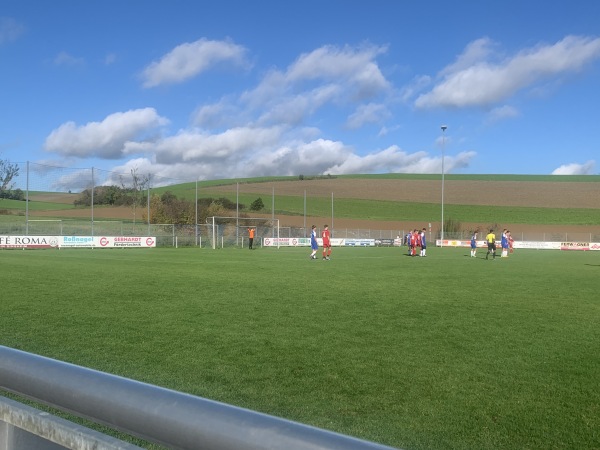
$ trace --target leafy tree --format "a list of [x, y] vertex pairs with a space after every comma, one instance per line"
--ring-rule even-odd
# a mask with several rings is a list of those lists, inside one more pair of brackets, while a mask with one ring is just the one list
[[239, 205], [239, 209], [244, 209], [245, 205], [241, 204], [237, 204], [233, 201], [225, 197], [221, 197], [216, 200], [213, 201], [221, 205], [224, 209], [229, 210], [235, 210]]
[[25, 200], [25, 193], [19, 188], [15, 189], [17, 190], [12, 191], [10, 198], [14, 200], [18, 200], [22, 201]]
[[102, 186], [102, 202], [98, 204], [118, 205], [120, 200], [123, 195], [123, 191], [117, 186], [112, 185], [110, 186]]
[[264, 209], [264, 204], [262, 198], [259, 197], [251, 204], [250, 209], [252, 211], [259, 211], [263, 209]]
[[165, 191], [160, 198], [162, 202], [167, 204], [176, 201], [177, 199], [176, 195], [174, 194], [170, 191]]
[[133, 224], [135, 228], [137, 206], [140, 206], [144, 198], [143, 193], [149, 186], [151, 179], [151, 174], [142, 175], [138, 173], [138, 167], [131, 169], [131, 182], [128, 186], [121, 176], [121, 182], [123, 190], [128, 194], [129, 204], [131, 204], [133, 211]]
[[[118, 186], [113, 185], [109, 186], [99, 186], [94, 188], [93, 193], [94, 194], [93, 199], [94, 205], [105, 205], [118, 206], [131, 204], [131, 202], [127, 196], [125, 190]], [[74, 206], [91, 206], [92, 198], [92, 194], [91, 189], [85, 189], [80, 193], [78, 198], [74, 202]]]
[[457, 220], [450, 217], [444, 220], [444, 233], [447, 234], [453, 234], [460, 233], [461, 231], [462, 226], [461, 222]]
[[206, 210], [205, 210], [203, 215], [204, 221], [206, 221], [208, 217], [217, 216], [227, 216], [229, 211], [225, 208], [224, 208], [222, 204], [217, 201], [213, 201]]
[[[166, 215], [164, 209], [163, 203], [158, 195], [153, 194], [150, 199], [150, 223], [169, 223], [169, 220]], [[144, 213], [143, 218], [147, 219]]]
[[91, 190], [89, 189], [84, 189], [80, 194], [78, 198], [74, 200], [74, 205], [77, 206], [90, 206], [91, 204]]
[[[170, 223], [177, 224], [193, 224], [195, 219], [195, 211], [193, 202], [185, 199], [179, 199], [174, 195], [169, 192], [163, 194], [162, 199], [163, 210]], [[169, 194], [171, 195], [164, 195]]]
[[14, 185], [14, 180], [19, 174], [19, 165], [10, 163], [8, 160], [0, 160], [0, 198], [7, 198], [7, 195], [10, 195], [12, 188]]

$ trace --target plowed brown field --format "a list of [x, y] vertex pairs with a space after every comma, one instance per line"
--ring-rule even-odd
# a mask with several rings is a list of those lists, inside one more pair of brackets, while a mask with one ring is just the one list
[[[504, 207], [518, 206], [531, 207], [574, 208], [600, 208], [600, 182], [548, 182], [482, 181], [446, 180], [444, 186], [444, 204], [479, 205], [488, 205]], [[441, 181], [424, 180], [362, 179], [331, 178], [330, 179], [283, 181], [239, 184], [240, 192], [255, 194], [269, 198], [273, 191], [278, 195], [303, 196], [305, 191], [308, 197], [330, 197], [333, 192], [336, 199], [349, 198], [412, 202], [441, 203]], [[356, 228], [386, 230], [402, 230], [411, 228], [422, 227], [427, 224], [402, 221], [376, 221], [335, 218], [335, 228]], [[539, 225], [510, 224], [504, 223], [500, 225], [515, 231], [560, 232], [564, 231], [581, 232], [599, 232], [600, 224], [587, 226]], [[94, 218], [99, 219], [133, 219], [132, 209], [127, 207], [113, 208], [94, 208]], [[203, 189], [203, 193], [216, 197], [235, 192], [237, 187], [234, 184]], [[279, 216], [281, 226], [303, 226], [305, 217], [293, 216]], [[90, 216], [89, 208], [60, 212], [61, 216], [86, 218]], [[315, 223], [320, 226], [331, 221], [331, 217], [306, 217], [307, 224]], [[57, 211], [39, 211], [31, 214], [37, 216], [56, 216]], [[469, 229], [485, 227], [490, 224], [462, 224]], [[138, 211], [137, 218], [141, 219], [141, 211]]]
[[[600, 208], [600, 183], [586, 182], [529, 182], [444, 180], [444, 200], [445, 204], [537, 207], [570, 208]], [[441, 181], [421, 180], [396, 180], [344, 179], [337, 178], [317, 180], [255, 183], [240, 185], [240, 191], [269, 197], [275, 188], [276, 195], [303, 196], [305, 190], [308, 197], [330, 197], [333, 191], [335, 198], [352, 198], [408, 202], [441, 203]], [[335, 228], [363, 228], [385, 230], [403, 230], [424, 227], [423, 222], [391, 221], [375, 221], [335, 218]], [[596, 232], [600, 231], [600, 224], [592, 226], [536, 225], [501, 223], [502, 227], [521, 232]], [[304, 217], [280, 217], [280, 225], [301, 227], [304, 223]], [[216, 197], [223, 192], [235, 192], [236, 185], [227, 185], [210, 190]], [[331, 221], [331, 218], [307, 217], [307, 224], [315, 224], [319, 226]], [[490, 224], [470, 223], [462, 223], [465, 229], [483, 229]], [[432, 226], [439, 229], [439, 223]]]
[[[446, 180], [444, 184], [444, 202], [448, 204], [510, 206], [573, 208], [600, 208], [600, 183], [572, 182], [515, 182], [493, 181], [462, 181]], [[396, 201], [435, 203], [441, 202], [441, 181], [421, 180], [392, 180], [346, 179], [336, 178], [317, 180], [256, 183], [240, 184], [240, 191], [270, 196], [274, 188], [277, 195], [289, 195], [302, 196], [306, 189], [307, 196], [316, 196], [329, 197], [333, 191], [335, 198], [351, 198]], [[236, 192], [236, 184], [204, 190], [211, 192]]]

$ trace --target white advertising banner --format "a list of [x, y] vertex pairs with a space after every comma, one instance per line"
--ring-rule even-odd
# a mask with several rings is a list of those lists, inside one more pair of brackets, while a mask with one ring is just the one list
[[546, 249], [553, 250], [560, 250], [561, 248], [560, 242], [533, 241], [520, 241], [515, 243], [515, 248], [526, 249], [540, 249], [544, 250]]
[[127, 247], [132, 248], [151, 248], [156, 247], [156, 237], [141, 237], [125, 236], [109, 237], [103, 236], [105, 237], [95, 237], [95, 242], [98, 247], [105, 248], [122, 248]]
[[344, 239], [344, 244], [342, 245], [349, 246], [375, 246], [375, 239]]
[[0, 248], [5, 249], [34, 249], [57, 248], [59, 247], [59, 237], [55, 236], [0, 236]]
[[156, 237], [124, 236], [104, 236], [100, 237], [90, 236], [0, 236], [0, 248], [25, 249], [66, 248], [115, 248], [132, 247], [145, 248], [156, 247]]
[[96, 246], [94, 242], [95, 237], [89, 236], [58, 236], [59, 242], [59, 248], [91, 248]]
[[[593, 251], [600, 251], [600, 243], [574, 242], [559, 242], [537, 241], [513, 241], [513, 248], [516, 249], [564, 250]], [[470, 241], [466, 240], [446, 240], [442, 241], [438, 239], [436, 241], [436, 246], [440, 247], [443, 241], [443, 247], [470, 247]], [[487, 243], [484, 241], [477, 241], [477, 247], [487, 248]], [[499, 245], [497, 242], [497, 249], [501, 250]]]
[[[263, 247], [300, 246], [310, 246], [311, 238], [263, 238]], [[340, 239], [332, 238], [330, 240], [332, 246], [341, 246], [346, 245], [347, 239]], [[317, 242], [320, 248], [322, 248], [322, 238], [317, 238]]]
[[310, 238], [263, 238], [263, 246], [267, 247], [290, 246], [310, 246]]

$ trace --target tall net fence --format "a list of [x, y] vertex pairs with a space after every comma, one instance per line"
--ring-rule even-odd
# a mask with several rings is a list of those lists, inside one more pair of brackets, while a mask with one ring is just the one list
[[[61, 235], [127, 235], [146, 234], [147, 230], [141, 227], [148, 225], [150, 214], [149, 201], [155, 188], [185, 183], [186, 180], [167, 178], [140, 172], [134, 169], [127, 173], [123, 173], [93, 168], [69, 168], [29, 162], [25, 163], [10, 163], [18, 169], [15, 175], [0, 199], [0, 232], [13, 234], [34, 235], [52, 234]], [[101, 213], [103, 207], [122, 207], [123, 220], [104, 220]], [[62, 218], [67, 215], [72, 216], [71, 220]]]
[[[137, 236], [144, 235], [157, 237], [157, 245], [172, 246], [198, 246], [215, 248], [248, 245], [248, 227], [255, 227], [255, 245], [259, 245], [264, 238], [306, 238], [310, 236], [310, 228], [279, 226], [279, 220], [274, 218], [219, 217], [215, 222], [188, 225], [158, 224], [151, 210], [150, 200], [153, 195], [153, 189], [186, 183], [190, 181], [164, 177], [132, 170], [128, 174], [94, 168], [69, 168], [29, 162], [23, 163], [13, 163], [18, 169], [18, 175], [14, 177], [10, 191], [0, 193], [0, 234], [7, 235]], [[590, 233], [572, 232], [520, 232], [514, 229], [511, 236], [518, 241], [565, 242], [600, 242], [600, 231]], [[331, 234], [333, 238], [348, 239], [403, 239], [408, 230], [387, 230], [334, 227], [332, 218]], [[121, 206], [126, 213], [122, 220], [102, 217], [102, 209], [107, 206]], [[463, 231], [455, 233], [444, 232], [445, 239], [470, 240], [470, 232]], [[439, 237], [439, 231], [427, 235], [430, 242]], [[197, 183], [195, 195], [198, 199]]]

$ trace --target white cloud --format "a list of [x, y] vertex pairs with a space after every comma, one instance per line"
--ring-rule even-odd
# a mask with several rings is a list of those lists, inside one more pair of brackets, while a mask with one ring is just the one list
[[470, 69], [472, 66], [477, 65], [482, 61], [495, 56], [493, 50], [493, 48], [497, 45], [488, 38], [480, 38], [468, 44], [462, 54], [457, 57], [456, 61], [443, 69], [439, 75], [443, 77], [452, 75]]
[[240, 125], [239, 121], [245, 119], [241, 116], [240, 118], [241, 112], [239, 107], [226, 99], [223, 99], [217, 103], [202, 105], [192, 114], [192, 125], [203, 128], [217, 129], [223, 127]]
[[399, 124], [395, 124], [397, 125], [389, 126], [391, 127], [384, 126], [381, 128], [377, 135], [378, 137], [382, 137], [385, 136], [391, 132], [397, 131], [403, 127]]
[[568, 36], [553, 45], [542, 45], [524, 50], [499, 62], [490, 61], [494, 55], [491, 50], [492, 43], [486, 39], [476, 41], [468, 46], [455, 63], [442, 70], [439, 76], [440, 80], [430, 92], [420, 95], [415, 102], [415, 106], [419, 108], [488, 106], [505, 100], [524, 88], [533, 87], [537, 83], [549, 78], [579, 71], [587, 64], [600, 58], [600, 38], [591, 38], [576, 36]]
[[274, 99], [271, 106], [262, 114], [258, 120], [260, 124], [269, 123], [283, 123], [291, 125], [297, 125], [301, 123], [308, 117], [313, 115], [318, 109], [340, 97], [341, 91], [341, 87], [337, 85], [329, 84], [324, 86], [320, 86], [312, 90], [303, 92], [296, 95], [278, 98]]
[[[374, 120], [374, 114], [367, 120], [366, 114], [372, 106], [361, 107], [362, 101], [384, 95], [390, 91], [390, 85], [377, 66], [375, 58], [386, 50], [384, 47], [363, 47], [355, 48], [326, 46], [300, 56], [284, 70], [271, 69], [255, 87], [242, 93], [239, 97], [229, 96], [215, 103], [199, 107], [192, 119], [194, 125], [202, 127], [211, 126], [232, 126], [237, 127], [247, 125], [266, 127], [284, 125], [301, 125], [324, 108], [329, 107], [343, 110], [349, 106], [357, 109], [350, 123], [355, 127], [359, 126], [360, 120], [359, 113], [363, 113], [363, 124]], [[385, 106], [378, 107], [380, 115], [379, 120], [386, 116]]]
[[[341, 142], [319, 138], [308, 141], [292, 139], [280, 128], [239, 128], [216, 135], [186, 131], [155, 143], [142, 144], [153, 157], [135, 159], [113, 169], [116, 173], [128, 173], [131, 168], [138, 167], [141, 173], [153, 174], [153, 184], [158, 186], [158, 180], [186, 180], [265, 176], [274, 175], [375, 173], [382, 172], [411, 173], [441, 173], [441, 156], [432, 157], [426, 152], [407, 153], [396, 146], [364, 155], [357, 155], [353, 148]], [[457, 155], [445, 157], [445, 172], [449, 173], [457, 169], [468, 167], [472, 159], [476, 156], [476, 152], [463, 152]]]
[[[46, 140], [45, 149], [68, 157], [135, 158], [114, 168], [115, 174], [128, 173], [133, 169], [153, 175], [154, 186], [162, 179], [183, 181], [276, 175], [364, 173], [385, 172], [426, 173], [441, 172], [441, 156], [431, 157], [425, 152], [408, 153], [395, 146], [361, 155], [351, 146], [339, 140], [326, 139], [318, 125], [333, 118], [348, 116], [344, 125], [354, 130], [371, 123], [380, 124], [391, 116], [388, 96], [394, 92], [377, 65], [376, 57], [387, 50], [384, 46], [342, 47], [325, 46], [300, 56], [284, 70], [273, 69], [267, 73], [254, 89], [222, 98], [216, 102], [199, 106], [191, 115], [192, 128], [183, 128], [173, 135], [162, 137], [158, 135], [160, 126], [168, 122], [151, 108], [112, 114], [101, 121], [80, 125], [71, 122], [65, 123], [51, 133]], [[181, 45], [146, 70], [146, 86], [177, 81], [168, 75], [179, 66], [186, 74], [179, 81], [209, 68], [219, 59], [210, 57], [206, 46], [209, 41]], [[466, 152], [454, 157], [446, 157], [446, 171], [467, 166], [476, 153]], [[222, 61], [233, 62], [243, 60], [223, 57]], [[341, 114], [328, 114], [335, 108]], [[246, 50], [240, 49], [240, 59]], [[318, 115], [323, 108], [327, 114]], [[313, 124], [307, 123], [314, 116]]]
[[57, 192], [66, 191], [78, 192], [92, 187], [94, 179], [91, 169], [80, 169], [63, 175], [51, 182], [50, 189]]
[[405, 86], [400, 89], [400, 98], [403, 102], [408, 103], [420, 92], [424, 90], [428, 86], [432, 83], [432, 79], [430, 76], [422, 75], [414, 78], [409, 84]]
[[160, 164], [185, 163], [206, 163], [217, 164], [234, 168], [238, 164], [252, 159], [254, 152], [263, 148], [272, 148], [278, 143], [281, 136], [281, 129], [277, 127], [267, 128], [259, 128], [241, 127], [227, 130], [218, 134], [213, 134], [191, 130], [183, 131], [174, 136], [162, 140], [152, 146], [155, 154], [156, 162]]
[[382, 104], [370, 103], [359, 105], [355, 112], [349, 117], [346, 123], [347, 127], [351, 129], [357, 129], [368, 123], [379, 123], [391, 116], [390, 112], [386, 106]]
[[[425, 152], [407, 153], [395, 145], [381, 151], [368, 154], [364, 156], [353, 154], [342, 162], [330, 168], [326, 173], [337, 174], [372, 173], [376, 173], [380, 172], [387, 173], [441, 173], [441, 168], [442, 162], [441, 157], [432, 157]], [[468, 167], [471, 160], [476, 156], [476, 152], [463, 152], [455, 156], [446, 156], [444, 159], [444, 172], [448, 173], [456, 169]]]
[[55, 192], [68, 192], [66, 191], [78, 192], [91, 187], [98, 178], [98, 171], [92, 176], [92, 168], [83, 168], [85, 169], [74, 168], [66, 169], [64, 165], [69, 165], [70, 161], [66, 160], [38, 160], [34, 163], [30, 164], [29, 169], [34, 175], [32, 179], [36, 180], [36, 184], [45, 186], [45, 189]]
[[[277, 111], [263, 116], [267, 118], [279, 117], [285, 120], [286, 114], [290, 123], [299, 123], [324, 105], [330, 103], [344, 104], [372, 99], [387, 92], [391, 87], [376, 63], [376, 57], [387, 50], [385, 47], [368, 46], [356, 48], [347, 47], [323, 46], [309, 53], [303, 54], [284, 71], [273, 70], [268, 73], [257, 87], [242, 94], [240, 100], [251, 109], [261, 109]], [[292, 113], [288, 110], [291, 105]]]
[[115, 159], [128, 155], [127, 146], [131, 141], [150, 138], [157, 128], [169, 122], [165, 119], [159, 116], [152, 107], [111, 114], [100, 122], [90, 122], [86, 125], [78, 126], [73, 122], [67, 122], [51, 132], [46, 139], [44, 146], [46, 151], [58, 153], [63, 156], [69, 156], [82, 158], [89, 157], [97, 157], [109, 159]]
[[143, 86], [147, 88], [158, 86], [164, 84], [180, 83], [194, 77], [199, 74], [212, 68], [217, 65], [226, 63], [236, 67], [245, 67], [249, 64], [246, 59], [246, 48], [229, 41], [216, 41], [201, 39], [194, 42], [181, 44], [162, 57], [159, 61], [151, 63], [142, 71]]
[[562, 165], [553, 171], [551, 175], [590, 175], [594, 173], [595, 165], [595, 161], [591, 160], [583, 164], [574, 163], [566, 164]]
[[504, 105], [493, 109], [488, 113], [487, 122], [490, 123], [497, 122], [506, 119], [514, 118], [520, 116], [520, 112], [515, 108], [508, 105]]
[[344, 80], [346, 85], [352, 89], [355, 96], [362, 99], [371, 97], [388, 88], [389, 84], [374, 61], [378, 55], [388, 50], [384, 47], [369, 46], [357, 49], [347, 46], [343, 48], [331, 46], [325, 46], [306, 54], [301, 55], [295, 63], [288, 68], [286, 79], [290, 82], [296, 83], [311, 80]]
[[114, 167], [110, 172], [106, 174], [107, 176], [100, 184], [107, 186], [114, 185], [119, 185], [123, 184], [127, 185], [131, 184], [131, 175], [133, 170], [139, 176], [143, 178], [147, 176], [151, 177], [151, 187], [157, 187], [157, 184], [153, 182], [154, 177], [157, 172], [157, 167], [152, 161], [146, 158], [137, 158], [128, 161], [122, 165]]
[[323, 174], [338, 161], [342, 161], [351, 154], [351, 149], [340, 142], [323, 139], [317, 139], [309, 142], [298, 141], [279, 146], [271, 151], [262, 151], [257, 154], [253, 166], [248, 168], [248, 176], [258, 176], [262, 174], [275, 175]]
[[67, 52], [61, 51], [54, 59], [53, 63], [58, 66], [81, 66], [85, 64], [85, 59], [73, 56]]
[[110, 65], [114, 64], [117, 60], [117, 55], [114, 53], [109, 53], [105, 56], [104, 60], [104, 64], [106, 65]]
[[17, 40], [25, 31], [25, 27], [14, 19], [9, 17], [0, 17], [0, 45]]

